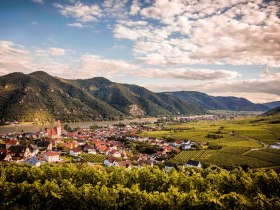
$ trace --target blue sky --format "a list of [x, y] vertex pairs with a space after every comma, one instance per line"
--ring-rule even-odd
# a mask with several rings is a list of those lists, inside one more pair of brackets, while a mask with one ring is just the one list
[[72, 79], [102, 76], [117, 82], [137, 84], [158, 92], [163, 91], [192, 90], [204, 92], [213, 95], [219, 95], [245, 97], [255, 102], [262, 102], [280, 100], [280, 24], [279, 13], [280, 3], [276, 1], [250, 0], [215, 0], [211, 1], [203, 0], [184, 1], [180, 0], [116, 0], [96, 1], [84, 0], [0, 0], [0, 75], [4, 75], [15, 71], [27, 73], [39, 70], [43, 70], [55, 76]]

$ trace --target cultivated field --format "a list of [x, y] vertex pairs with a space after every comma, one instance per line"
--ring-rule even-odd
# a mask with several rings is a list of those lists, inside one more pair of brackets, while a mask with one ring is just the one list
[[[280, 166], [280, 151], [276, 149], [269, 149], [270, 145], [280, 141], [280, 124], [271, 122], [280, 118], [280, 115], [272, 117], [249, 117], [232, 120], [204, 121], [200, 121], [166, 125], [164, 129], [160, 131], [154, 131], [141, 133], [140, 135], [144, 136], [161, 138], [165, 138], [177, 140], [189, 140], [200, 143], [204, 143], [208, 145], [217, 145], [223, 148], [216, 150], [211, 150], [183, 151], [174, 157], [174, 161], [181, 164], [185, 164], [190, 159], [197, 160], [206, 165], [213, 164], [224, 167], [229, 167], [241, 165], [247, 165], [251, 168], [258, 168]], [[208, 134], [218, 135], [216, 134], [223, 136], [216, 139], [207, 137]]]
[[81, 156], [84, 161], [86, 162], [99, 163], [103, 163], [104, 161], [107, 157], [106, 155], [96, 154], [97, 155], [91, 154], [82, 154]]

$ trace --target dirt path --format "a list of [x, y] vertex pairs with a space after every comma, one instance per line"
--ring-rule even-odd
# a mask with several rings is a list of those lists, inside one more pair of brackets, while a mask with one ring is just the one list
[[260, 148], [253, 148], [248, 151], [245, 152], [240, 155], [245, 155], [251, 152], [251, 151], [258, 150], [262, 150], [268, 148], [269, 146], [268, 144], [261, 141], [262, 140], [257, 140], [247, 136], [240, 134], [236, 134], [236, 136], [238, 136], [244, 139], [252, 141], [260, 144], [264, 146]]

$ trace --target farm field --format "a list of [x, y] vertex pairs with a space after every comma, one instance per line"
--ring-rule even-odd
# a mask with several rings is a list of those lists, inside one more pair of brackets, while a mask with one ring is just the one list
[[[269, 151], [257, 150], [250, 150], [250, 148], [244, 147], [245, 148], [239, 147], [226, 147], [219, 150], [207, 150], [187, 151], [183, 151], [174, 157], [173, 160], [176, 163], [182, 164], [186, 164], [189, 159], [200, 161], [204, 165], [212, 165], [210, 164], [216, 165], [227, 168], [233, 167], [235, 166], [246, 165], [251, 168], [259, 168], [275, 166], [280, 166], [280, 154]], [[243, 153], [247, 153], [244, 156]]]
[[[280, 166], [280, 151], [276, 149], [269, 149], [270, 145], [280, 141], [280, 124], [271, 123], [274, 119], [279, 119], [279, 115], [272, 117], [249, 117], [231, 120], [205, 121], [199, 121], [169, 125], [166, 125], [164, 129], [160, 131], [154, 131], [144, 132], [139, 135], [148, 137], [167, 138], [177, 140], [190, 140], [199, 143], [206, 143], [212, 145], [218, 145], [222, 147], [220, 150], [207, 150], [183, 151], [174, 157], [173, 161], [177, 163], [184, 164], [191, 159], [200, 161], [202, 164], [206, 165], [213, 164], [227, 168], [240, 165], [246, 165], [252, 168], [258, 168]], [[215, 139], [207, 137], [208, 134], [217, 134], [218, 132], [223, 137]]]
[[103, 163], [104, 161], [107, 157], [106, 155], [96, 154], [97, 155], [91, 154], [82, 154], [81, 156], [84, 161], [86, 162], [99, 163]]

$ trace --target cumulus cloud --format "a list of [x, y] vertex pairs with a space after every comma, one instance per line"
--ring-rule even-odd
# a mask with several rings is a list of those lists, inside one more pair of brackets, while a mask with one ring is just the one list
[[130, 10], [129, 14], [131, 15], [135, 15], [139, 12], [141, 8], [140, 8], [138, 0], [134, 0], [130, 8]]
[[[115, 26], [114, 33], [114, 38], [128, 39], [134, 42], [134, 57], [146, 64], [163, 66], [170, 65], [182, 65], [198, 63], [209, 64], [257, 65], [268, 65], [272, 67], [280, 67], [280, 20], [277, 14], [280, 4], [278, 1], [246, 0], [224, 1], [215, 0], [211, 1], [199, 1], [157, 0], [144, 8], [140, 9], [139, 14], [150, 24], [143, 26], [136, 26], [119, 23]], [[155, 24], [156, 20], [160, 24]]]
[[80, 65], [77, 70], [80, 78], [86, 78], [100, 76], [108, 78], [112, 78], [116, 76], [123, 76], [128, 74], [129, 72], [139, 68], [139, 66], [121, 60], [107, 59], [101, 57], [97, 55], [87, 54], [81, 57], [80, 61]]
[[89, 5], [82, 4], [81, 2], [77, 2], [73, 5], [62, 5], [58, 3], [54, 3], [54, 8], [55, 6], [58, 10], [59, 8], [60, 13], [65, 16], [74, 18], [78, 20], [80, 22], [90, 22], [97, 21], [102, 15], [102, 11], [100, 7], [97, 4]]
[[206, 80], [225, 79], [232, 79], [237, 77], [240, 76], [238, 72], [233, 71], [221, 70], [198, 69], [185, 68], [181, 69], [177, 68], [175, 69], [150, 69], [140, 70], [136, 73], [134, 73], [134, 76], [140, 77], [157, 78], [172, 78], [176, 79], [195, 80]]

